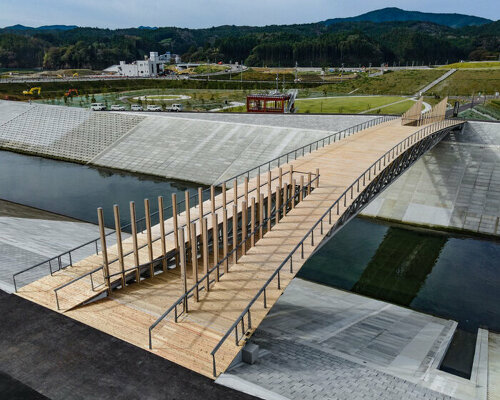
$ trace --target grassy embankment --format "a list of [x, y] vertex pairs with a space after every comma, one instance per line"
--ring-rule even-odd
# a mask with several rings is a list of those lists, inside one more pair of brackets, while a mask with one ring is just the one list
[[500, 61], [488, 61], [486, 62], [469, 62], [455, 63], [442, 66], [438, 67], [440, 69], [450, 69], [454, 68], [459, 69], [467, 69], [496, 68], [500, 68]]
[[430, 90], [427, 94], [430, 95], [437, 95], [441, 97], [448, 96], [468, 96], [481, 94], [492, 95], [500, 91], [500, 69], [485, 69], [483, 70], [459, 70]]

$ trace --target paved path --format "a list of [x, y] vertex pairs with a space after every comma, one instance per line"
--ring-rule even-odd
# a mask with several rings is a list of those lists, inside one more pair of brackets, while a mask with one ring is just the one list
[[386, 303], [300, 279], [295, 279], [249, 341], [260, 346], [260, 357], [254, 365], [242, 363], [220, 376], [215, 382], [251, 393], [259, 393], [258, 388], [267, 389], [267, 399], [284, 397], [290, 399], [394, 399], [453, 399], [450, 395], [456, 388], [455, 377], [442, 375], [440, 379], [441, 385], [434, 391], [425, 386], [426, 376], [435, 369], [444, 355], [455, 328], [456, 323]]

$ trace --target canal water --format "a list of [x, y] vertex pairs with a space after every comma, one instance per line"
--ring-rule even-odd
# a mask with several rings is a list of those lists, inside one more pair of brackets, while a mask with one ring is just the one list
[[[144, 217], [144, 198], [150, 198], [150, 211], [155, 213], [158, 209], [157, 196], [164, 196], [164, 207], [171, 206], [171, 193], [177, 193], [178, 202], [184, 199], [184, 191], [189, 190], [193, 195], [201, 185], [132, 174], [101, 168], [87, 166], [33, 156], [24, 155], [0, 150], [0, 199], [6, 200], [68, 216], [97, 224], [97, 208], [102, 206], [106, 226], [114, 227], [113, 205], [118, 204], [120, 208], [121, 226], [130, 223], [129, 202], [133, 200], [136, 204], [137, 219]], [[152, 222], [156, 222], [153, 217]]]
[[[456, 342], [463, 357], [466, 346], [472, 355], [477, 327], [484, 327], [500, 333], [500, 242], [477, 237], [470, 237], [379, 222], [363, 218], [356, 218], [349, 223], [317, 252], [301, 269], [298, 276], [312, 281], [364, 295], [458, 322], [460, 330]], [[117, 203], [122, 211], [122, 225], [129, 221], [128, 211], [129, 201], [136, 201], [138, 217], [143, 216], [143, 198], [151, 198], [152, 212], [157, 210], [156, 197], [164, 195], [166, 206], [170, 205], [172, 193], [178, 193], [178, 199], [182, 199], [184, 190], [194, 193], [198, 185], [135, 175], [99, 168], [0, 151], [0, 198], [95, 223], [97, 219], [96, 208], [103, 207], [107, 227], [113, 227], [112, 205]]]

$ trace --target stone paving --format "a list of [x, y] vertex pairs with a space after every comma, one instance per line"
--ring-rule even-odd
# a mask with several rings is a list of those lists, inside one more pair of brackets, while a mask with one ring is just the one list
[[[178, 118], [237, 123], [266, 126], [283, 127], [312, 130], [321, 130], [329, 132], [342, 130], [350, 127], [379, 117], [376, 115], [329, 115], [325, 114], [321, 115], [295, 114], [262, 114], [258, 113], [254, 114], [238, 113], [181, 113], [174, 115]], [[170, 114], [159, 114], [169, 118]]]
[[460, 392], [455, 383], [446, 386], [447, 377], [441, 377], [441, 393], [422, 384], [425, 379], [431, 381], [432, 372], [443, 356], [454, 331], [456, 323], [382, 302], [299, 279], [295, 279], [290, 285], [249, 341], [260, 346], [259, 358], [254, 365], [240, 363], [218, 378], [217, 383], [254, 394], [261, 393], [261, 397], [269, 399], [423, 399], [452, 399], [451, 394]]
[[461, 132], [451, 134], [419, 160], [388, 188], [368, 205], [362, 213], [364, 215], [430, 226], [447, 227], [493, 235], [500, 235], [500, 124], [468, 122]]
[[2, 120], [0, 132], [0, 148], [30, 153], [81, 162], [87, 162], [121, 137], [145, 117], [139, 116], [133, 116], [110, 113], [96, 113], [85, 109], [55, 106], [37, 105], [28, 106], [23, 112], [19, 113], [19, 106], [10, 104], [6, 107], [4, 102], [0, 110], [0, 115], [8, 115], [0, 118]]
[[327, 136], [330, 132], [308, 129], [269, 126], [249, 125], [238, 123], [200, 120], [193, 118], [160, 117], [149, 117], [138, 125], [124, 138], [94, 159], [92, 163], [97, 165], [185, 180], [208, 184], [214, 184], [274, 158], [286, 152]]

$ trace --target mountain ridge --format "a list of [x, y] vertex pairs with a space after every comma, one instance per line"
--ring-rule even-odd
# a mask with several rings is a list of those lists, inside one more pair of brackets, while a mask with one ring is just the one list
[[432, 13], [416, 11], [409, 11], [394, 7], [386, 7], [386, 8], [375, 10], [353, 17], [328, 19], [322, 22], [327, 26], [343, 22], [357, 22], [366, 21], [378, 23], [382, 22], [415, 21], [430, 22], [455, 28], [470, 26], [484, 25], [495, 21], [489, 19], [465, 14], [451, 13]]

